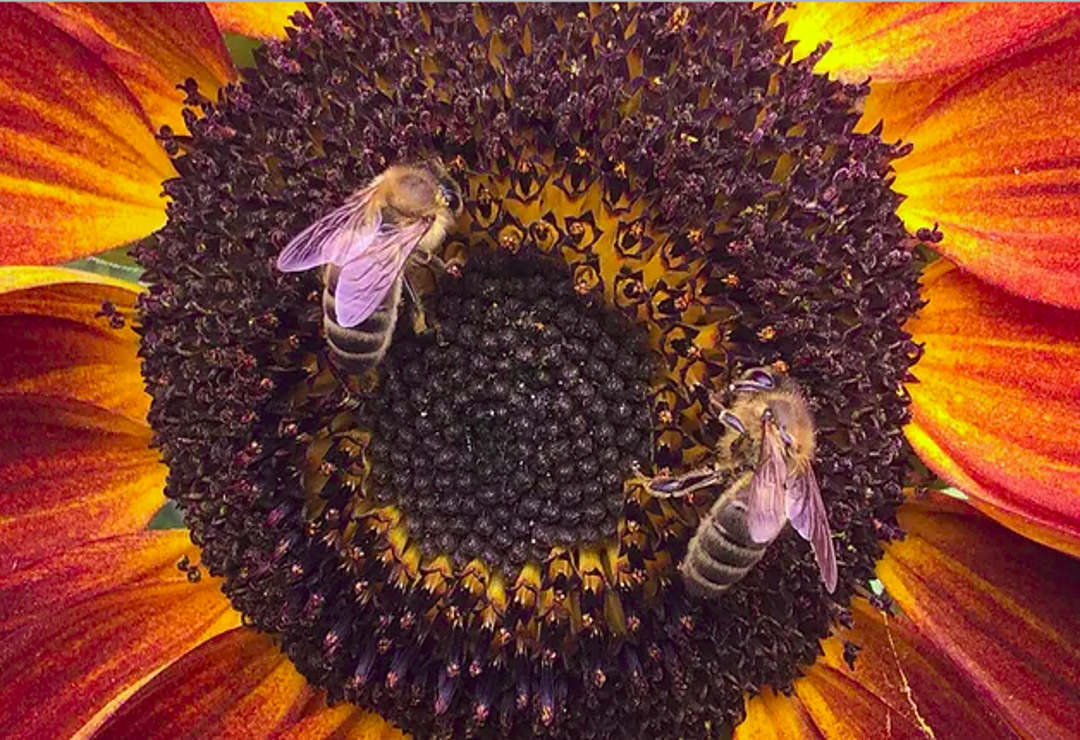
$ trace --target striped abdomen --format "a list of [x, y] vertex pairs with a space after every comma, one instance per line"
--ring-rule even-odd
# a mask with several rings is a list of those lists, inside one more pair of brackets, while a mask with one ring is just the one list
[[697, 530], [689, 542], [687, 553], [679, 568], [688, 590], [700, 596], [715, 598], [742, 579], [763, 556], [769, 543], [757, 544], [750, 538], [747, 526], [747, 505], [745, 499], [745, 490], [753, 476], [751, 471], [742, 476], [721, 495], [700, 522]]
[[403, 276], [399, 275], [376, 310], [360, 324], [348, 328], [340, 326], [336, 321], [334, 297], [339, 271], [338, 267], [329, 264], [324, 272], [323, 309], [323, 322], [327, 343], [332, 359], [344, 369], [352, 373], [359, 374], [378, 365], [389, 348], [396, 323], [402, 291]]

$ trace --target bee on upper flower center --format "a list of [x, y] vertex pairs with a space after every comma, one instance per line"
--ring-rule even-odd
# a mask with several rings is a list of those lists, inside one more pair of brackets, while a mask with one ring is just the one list
[[412, 298], [418, 325], [424, 323], [420, 304], [405, 272], [411, 264], [429, 264], [455, 274], [458, 266], [446, 264], [435, 254], [464, 208], [460, 187], [437, 159], [417, 165], [393, 165], [349, 197], [344, 205], [317, 220], [289, 242], [277, 259], [277, 268], [285, 272], [300, 272], [323, 264], [323, 323], [330, 354], [344, 369], [358, 373], [378, 365], [390, 344], [404, 287]]

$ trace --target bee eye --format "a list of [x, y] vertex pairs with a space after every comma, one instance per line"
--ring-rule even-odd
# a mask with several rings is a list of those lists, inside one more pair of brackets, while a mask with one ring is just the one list
[[788, 448], [792, 447], [794, 443], [794, 439], [782, 425], [779, 429], [781, 439]]
[[746, 372], [745, 379], [764, 389], [774, 389], [776, 385], [775, 380], [772, 374], [766, 370], [760, 368], [756, 368]]
[[462, 207], [462, 202], [456, 188], [443, 184], [440, 188], [440, 192], [444, 199], [448, 208], [456, 214], [459, 213]]

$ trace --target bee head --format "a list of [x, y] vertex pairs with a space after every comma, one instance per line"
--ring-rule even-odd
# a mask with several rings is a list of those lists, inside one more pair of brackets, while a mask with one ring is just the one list
[[798, 384], [788, 376], [782, 375], [771, 367], [755, 367], [745, 371], [730, 386], [731, 391], [742, 396], [732, 409], [721, 414], [720, 421], [740, 434], [750, 434], [756, 441], [761, 424], [773, 425], [785, 447], [785, 452], [788, 457], [800, 463], [813, 457], [815, 446], [815, 428], [808, 404]]
[[441, 207], [449, 209], [455, 217], [460, 216], [463, 210], [463, 200], [460, 187], [455, 179], [450, 175], [449, 171], [441, 159], [435, 155], [424, 160], [423, 165], [433, 176], [438, 185], [438, 192], [436, 196], [436, 203]]
[[735, 381], [731, 383], [730, 389], [734, 392], [761, 392], [775, 390], [780, 384], [780, 380], [773, 369], [766, 367], [755, 367], [747, 370]]

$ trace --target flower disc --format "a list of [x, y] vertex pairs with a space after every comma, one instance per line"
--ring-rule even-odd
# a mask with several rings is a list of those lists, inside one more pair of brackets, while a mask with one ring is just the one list
[[[178, 502], [203, 558], [249, 625], [275, 634], [300, 671], [331, 698], [370, 707], [417, 735], [717, 736], [742, 716], [744, 691], [789, 687], [860, 582], [871, 577], [882, 539], [893, 536], [904, 471], [905, 375], [919, 353], [901, 327], [919, 304], [912, 244], [896, 215], [889, 163], [904, 150], [853, 130], [864, 86], [843, 85], [812, 73], [813, 58], [792, 64], [771, 7], [332, 6], [298, 19], [299, 30], [256, 53], [256, 67], [213, 104], [188, 84], [187, 138], [161, 132], [180, 175], [167, 183], [170, 223], [136, 249], [151, 287], [141, 302], [142, 352], [156, 440], [170, 469], [167, 494]], [[789, 529], [721, 600], [689, 596], [675, 570], [715, 490], [693, 500], [659, 500], [648, 495], [634, 471], [684, 470], [709, 458], [720, 431], [707, 415], [709, 395], [724, 392], [733, 373], [760, 363], [786, 368], [806, 389], [820, 430], [816, 461], [841, 571], [835, 599], [827, 598], [807, 544]], [[465, 208], [441, 255], [464, 263], [460, 277], [411, 274], [424, 303], [425, 332], [405, 302], [390, 351], [375, 373], [356, 377], [334, 367], [322, 334], [320, 271], [286, 276], [273, 263], [288, 240], [391, 164], [434, 155], [441, 156], [463, 191]]]

